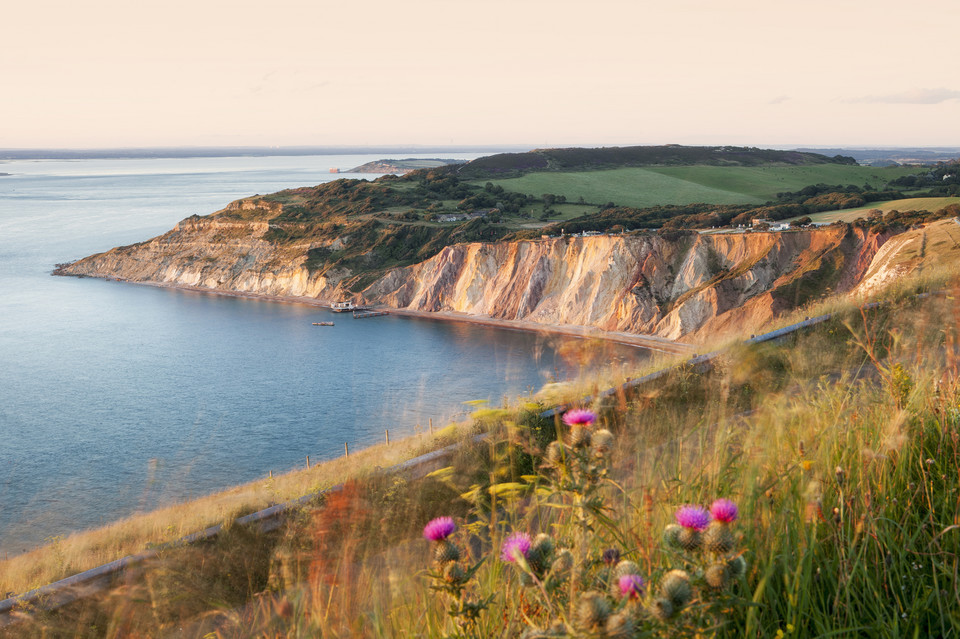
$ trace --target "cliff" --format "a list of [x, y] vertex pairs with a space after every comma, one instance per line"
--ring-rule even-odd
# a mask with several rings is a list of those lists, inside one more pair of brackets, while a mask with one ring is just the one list
[[349, 236], [278, 241], [278, 225], [261, 219], [276, 214], [269, 202], [242, 201], [231, 206], [251, 215], [186, 219], [168, 233], [148, 241], [88, 257], [58, 270], [58, 274], [94, 276], [276, 296], [302, 296], [328, 301], [344, 299], [420, 311], [450, 311], [492, 318], [594, 327], [599, 329], [690, 339], [732, 328], [752, 330], [780, 313], [829, 291], [848, 291], [860, 283], [886, 238], [852, 227], [839, 226], [801, 232], [687, 235], [672, 241], [657, 235], [608, 235], [490, 243], [466, 243], [447, 246], [426, 261], [388, 271], [357, 294], [350, 294], [343, 284], [357, 274], [344, 267], [317, 269], [307, 258], [318, 249], [333, 253], [352, 242]]

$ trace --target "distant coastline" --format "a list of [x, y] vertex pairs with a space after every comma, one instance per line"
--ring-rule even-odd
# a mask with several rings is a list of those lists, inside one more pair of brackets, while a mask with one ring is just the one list
[[507, 145], [491, 146], [487, 145], [447, 146], [412, 146], [297, 146], [285, 147], [239, 146], [226, 147], [220, 146], [77, 149], [30, 149], [0, 148], [0, 160], [32, 160], [53, 159], [70, 160], [93, 159], [132, 159], [242, 157], [300, 156], [325, 155], [415, 154], [460, 152], [469, 153], [497, 153], [507, 151], [527, 151], [533, 148], [527, 145]]

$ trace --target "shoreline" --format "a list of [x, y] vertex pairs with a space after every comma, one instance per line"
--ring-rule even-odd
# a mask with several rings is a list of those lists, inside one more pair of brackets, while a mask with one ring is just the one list
[[[592, 327], [541, 323], [523, 320], [508, 320], [448, 311], [421, 311], [395, 308], [379, 305], [370, 305], [371, 310], [384, 311], [391, 315], [429, 320], [462, 322], [485, 326], [530, 332], [563, 335], [583, 339], [600, 339], [625, 345], [674, 354], [692, 354], [696, 346], [656, 336], [606, 331]], [[120, 278], [105, 277], [97, 278], [110, 281], [231, 297], [280, 303], [299, 304], [327, 309], [331, 308], [331, 303], [310, 297], [296, 296], [280, 296], [210, 288], [165, 282], [145, 281], [136, 281]]]

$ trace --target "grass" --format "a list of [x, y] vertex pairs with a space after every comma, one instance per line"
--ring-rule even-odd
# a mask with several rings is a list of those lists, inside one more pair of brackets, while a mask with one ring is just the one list
[[659, 205], [704, 202], [720, 204], [761, 204], [774, 199], [779, 192], [795, 191], [815, 183], [862, 185], [868, 183], [878, 188], [898, 176], [916, 173], [918, 169], [909, 167], [883, 168], [825, 164], [826, 165], [741, 167], [700, 166], [627, 168], [592, 171], [532, 173], [516, 178], [491, 181], [507, 190], [520, 192], [539, 197], [545, 193], [564, 195], [569, 202], [577, 202], [581, 196], [587, 203], [602, 204], [611, 201], [618, 205], [642, 208]]
[[[935, 197], [933, 198], [910, 198], [872, 203], [868, 206], [851, 209], [823, 212], [809, 215], [812, 221], [829, 223], [837, 221], [850, 222], [862, 218], [868, 218], [870, 210], [879, 209], [884, 215], [894, 210], [902, 212], [913, 210], [935, 212], [952, 204], [960, 204], [960, 197]], [[792, 218], [786, 222], [798, 218]]]

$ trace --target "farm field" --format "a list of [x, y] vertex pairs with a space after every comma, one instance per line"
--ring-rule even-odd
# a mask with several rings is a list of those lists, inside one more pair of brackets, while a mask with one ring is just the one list
[[919, 210], [934, 212], [952, 204], [960, 204], [960, 197], [936, 197], [934, 198], [911, 198], [871, 203], [867, 206], [850, 209], [820, 212], [809, 216], [814, 222], [833, 222], [838, 221], [851, 222], [859, 218], [867, 217], [870, 210], [879, 209], [885, 214], [894, 210], [902, 211]]
[[530, 173], [521, 177], [490, 181], [509, 191], [521, 192], [537, 197], [547, 193], [565, 196], [569, 202], [578, 202], [581, 196], [586, 203], [601, 204], [611, 201], [618, 205], [640, 208], [666, 204], [686, 204], [700, 202], [723, 204], [760, 204], [775, 199], [778, 192], [795, 191], [815, 183], [871, 185], [880, 189], [889, 180], [919, 171], [916, 167], [882, 168], [826, 164], [822, 165], [798, 166], [726, 167], [718, 166], [636, 167], [591, 171]]

